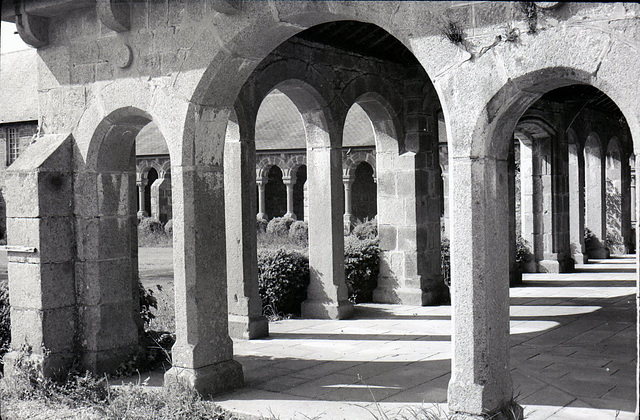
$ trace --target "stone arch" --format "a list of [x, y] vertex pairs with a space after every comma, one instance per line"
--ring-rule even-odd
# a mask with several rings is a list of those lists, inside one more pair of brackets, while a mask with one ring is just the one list
[[360, 163], [364, 162], [371, 166], [373, 173], [373, 178], [376, 179], [376, 158], [373, 152], [369, 151], [357, 151], [347, 155], [347, 159], [343, 161], [343, 177], [351, 177], [355, 176], [355, 171]]
[[[281, 171], [283, 167], [289, 169], [288, 163], [282, 157], [274, 155], [264, 157], [260, 160], [256, 166], [256, 178], [258, 182], [267, 183], [268, 179], [268, 174], [273, 166], [277, 166]], [[284, 170], [283, 173], [284, 176]]]
[[[487, 321], [483, 318], [474, 320], [462, 313], [458, 308], [475, 313], [471, 308], [476, 307], [492, 320], [492, 329], [482, 334], [488, 342], [502, 343], [494, 348], [497, 360], [508, 360], [508, 305], [497, 306], [490, 312], [483, 312], [480, 305], [486, 305], [487, 301], [468, 291], [477, 288], [493, 302], [508, 300], [509, 246], [508, 226], [502, 222], [508, 218], [508, 170], [507, 159], [513, 133], [519, 120], [527, 109], [545, 93], [557, 88], [574, 84], [591, 84], [606, 94], [619, 105], [633, 132], [638, 130], [638, 105], [622, 87], [626, 81], [616, 80], [621, 73], [617, 67], [613, 72], [610, 65], [614, 63], [628, 63], [628, 57], [621, 57], [619, 48], [605, 62], [593, 63], [601, 71], [607, 65], [606, 70], [596, 79], [591, 71], [577, 69], [573, 66], [536, 69], [537, 57], [532, 57], [524, 68], [514, 69], [497, 89], [478, 101], [477, 113], [467, 127], [465, 122], [457, 121], [454, 127], [448, 118], [449, 145], [453, 150], [454, 159], [450, 159], [452, 176], [461, 185], [469, 186], [462, 192], [452, 188], [453, 230], [451, 255], [452, 277], [458, 279], [452, 286], [454, 313], [461, 315], [454, 324], [454, 360], [458, 357], [473, 357], [460, 348], [463, 343], [457, 341], [458, 332], [470, 327], [463, 324], [478, 325]], [[512, 391], [508, 369], [492, 371], [492, 382], [484, 387], [482, 392], [498, 401], [503, 398], [511, 399]], [[480, 371], [468, 372], [458, 371], [454, 364], [449, 395], [456, 394], [472, 384]], [[495, 279], [490, 285], [480, 285], [471, 280], [478, 277]], [[476, 252], [472, 261], [460, 257], [484, 249], [492, 249], [491, 253]], [[446, 100], [442, 106], [446, 117], [452, 110]], [[558, 59], [559, 64], [572, 54], [563, 50], [564, 43], [560, 49], [565, 56]], [[628, 68], [630, 76], [637, 74], [637, 68]], [[464, 86], [446, 86], [450, 89], [464, 89]], [[489, 349], [479, 348], [471, 352], [480, 351], [484, 354]], [[526, 47], [519, 54], [531, 53]], [[473, 128], [466, 133], [463, 128]], [[475, 190], [480, 184], [484, 188]]]
[[[76, 192], [78, 261], [76, 265], [76, 280], [79, 286], [78, 304], [84, 306], [83, 315], [92, 317], [80, 322], [80, 332], [85, 346], [83, 364], [92, 370], [107, 371], [117, 368], [118, 364], [137, 352], [139, 332], [143, 329], [139, 314], [137, 245], [137, 226], [136, 203], [139, 197], [136, 186], [136, 171], [135, 138], [140, 129], [152, 120], [148, 112], [132, 107], [126, 107], [117, 110], [106, 116], [96, 127], [87, 150], [85, 165], [77, 176], [77, 183], [80, 187]], [[145, 176], [150, 171], [159, 169], [155, 161], [144, 165]]]

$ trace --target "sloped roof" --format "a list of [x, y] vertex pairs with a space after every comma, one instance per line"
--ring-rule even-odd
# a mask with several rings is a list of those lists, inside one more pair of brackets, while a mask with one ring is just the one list
[[6, 53], [0, 55], [0, 123], [4, 123], [24, 121], [38, 120], [39, 115], [37, 85], [37, 50], [33, 49], [27, 49], [18, 51]]
[[[257, 117], [255, 138], [257, 150], [300, 149], [306, 149], [306, 139], [301, 114], [291, 100], [282, 92], [275, 90], [262, 101]], [[343, 136], [343, 147], [368, 146], [375, 146], [375, 138], [372, 125], [366, 113], [359, 105], [355, 104], [350, 110], [347, 116]]]
[[158, 127], [154, 122], [151, 122], [141, 129], [136, 138], [136, 156], [149, 155], [169, 154], [168, 148], [165, 140]]

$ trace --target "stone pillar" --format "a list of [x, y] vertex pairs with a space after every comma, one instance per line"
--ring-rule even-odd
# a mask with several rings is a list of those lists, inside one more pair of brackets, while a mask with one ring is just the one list
[[488, 157], [474, 157], [454, 156], [450, 161], [451, 191], [451, 253], [453, 344], [452, 374], [448, 390], [448, 405], [451, 413], [477, 419], [501, 409], [512, 400], [513, 394], [509, 363], [509, 237], [507, 220], [508, 216], [508, 191], [507, 162]]
[[573, 260], [578, 264], [582, 264], [587, 262], [587, 257], [584, 246], [585, 201], [584, 194], [585, 183], [584, 160], [583, 155], [577, 144], [568, 144], [569, 152], [568, 156], [569, 160], [569, 180], [568, 184], [569, 188], [570, 234], [570, 244]]
[[533, 148], [530, 140], [522, 136], [519, 136], [520, 146], [520, 155], [521, 207], [521, 235], [530, 253], [523, 267], [523, 271], [529, 273], [533, 273], [537, 272], [537, 266], [535, 256], [534, 221], [533, 168]]
[[[640, 226], [638, 222], [640, 221], [640, 194], [636, 194], [635, 208], [636, 210], [635, 216], [636, 250], [636, 256], [635, 260], [636, 264], [636, 312], [637, 310], [636, 319], [636, 409], [635, 413], [637, 418], [640, 418], [640, 268], [640, 253], [637, 248], [640, 243]], [[640, 173], [640, 159], [637, 158], [638, 150], [634, 151], [636, 157], [634, 160], [634, 173]], [[637, 133], [633, 133], [635, 138]]]
[[268, 321], [262, 314], [262, 305], [258, 287], [257, 246], [255, 189], [255, 147], [253, 141], [226, 141], [224, 155], [225, 213], [226, 227], [227, 277], [229, 320], [229, 334], [234, 338], [253, 339], [268, 336]]
[[635, 226], [636, 220], [637, 222], [636, 215], [636, 181], [635, 162], [635, 158], [633, 154], [629, 161], [630, 163], [630, 190], [631, 222], [632, 226]]
[[297, 218], [294, 212], [294, 187], [296, 180], [294, 175], [292, 176], [283, 176], [282, 180], [286, 188], [287, 211], [283, 216], [294, 219], [298, 219]]
[[345, 234], [351, 233], [351, 228], [353, 223], [352, 206], [352, 190], [351, 190], [354, 180], [354, 178], [350, 176], [343, 176], [344, 194], [344, 224]]
[[46, 135], [30, 146], [8, 169], [4, 191], [7, 207], [7, 241], [8, 278], [10, 292], [11, 340], [12, 348], [18, 350], [7, 353], [5, 357], [5, 375], [10, 376], [17, 374], [14, 367], [23, 356], [18, 349], [26, 345], [32, 350], [29, 359], [40, 373], [47, 377], [66, 374], [76, 358], [77, 321], [78, 317], [74, 276], [75, 244], [73, 232], [74, 209], [73, 202], [73, 141], [70, 135]]
[[136, 182], [138, 194], [138, 207], [139, 209], [137, 213], [138, 218], [146, 217], [149, 215], [145, 209], [145, 188], [147, 184], [147, 179], [141, 179]]
[[340, 147], [308, 146], [307, 151], [307, 175], [309, 211], [304, 213], [309, 215], [309, 249], [310, 283], [307, 290], [307, 298], [301, 305], [302, 316], [306, 318], [341, 319], [349, 317], [353, 310], [353, 305], [349, 302], [344, 277], [344, 249], [343, 220], [342, 152]]
[[[552, 140], [552, 161], [551, 209], [550, 207], [552, 217], [550, 233], [551, 239], [551, 248], [545, 249], [545, 261], [552, 261], [551, 267], [548, 263], [544, 266], [548, 271], [562, 273], [574, 271], [575, 263], [571, 254], [569, 222], [569, 180], [568, 147], [564, 130], [559, 130]], [[559, 121], [557, 126], [561, 126], [563, 122]]]
[[233, 360], [233, 344], [228, 332], [228, 316], [226, 262], [226, 251], [223, 168], [219, 166], [203, 166], [171, 166], [174, 198], [174, 269], [176, 340], [172, 350], [173, 366], [165, 375], [165, 385], [175, 382], [181, 382], [205, 396], [217, 394], [243, 385], [242, 365]]
[[634, 248], [632, 229], [633, 224], [632, 220], [633, 216], [632, 209], [632, 203], [633, 197], [631, 193], [631, 169], [629, 163], [628, 155], [623, 155], [622, 164], [621, 194], [622, 230], [623, 240], [625, 247], [625, 253], [629, 253], [633, 252]]
[[442, 232], [443, 236], [447, 238], [451, 235], [449, 233], [450, 231], [449, 206], [449, 199], [448, 195], [449, 187], [449, 176], [448, 172], [444, 171], [442, 172], [443, 196], [443, 225]]
[[406, 80], [404, 86], [405, 128], [404, 151], [399, 155], [397, 146], [385, 145], [376, 147], [378, 222], [381, 254], [378, 286], [373, 293], [373, 302], [390, 303], [399, 303], [407, 305], [426, 305], [439, 303], [446, 294], [445, 286], [440, 271], [440, 209], [441, 203], [439, 153], [434, 110], [423, 105], [437, 103], [429, 86], [425, 85], [424, 74], [419, 73], [417, 78]]
[[303, 206], [304, 220], [307, 224], [309, 221], [309, 205], [308, 190], [307, 185], [308, 187], [308, 182], [307, 184], [306, 180], [303, 186]]
[[598, 259], [609, 258], [610, 254], [608, 249], [605, 245], [606, 233], [606, 195], [604, 153], [599, 145], [594, 144], [590, 145], [585, 145], [585, 226], [596, 236], [587, 249], [588, 257]]
[[151, 217], [161, 220], [161, 192], [168, 187], [170, 188], [170, 179], [166, 178], [163, 175], [154, 182], [151, 187]]
[[265, 182], [261, 179], [257, 179], [256, 183], [258, 190], [258, 208], [257, 219], [268, 220], [268, 217], [266, 213]]

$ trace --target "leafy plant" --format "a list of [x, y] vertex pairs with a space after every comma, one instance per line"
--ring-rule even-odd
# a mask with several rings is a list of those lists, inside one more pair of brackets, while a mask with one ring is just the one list
[[442, 236], [441, 243], [441, 275], [442, 273], [444, 283], [450, 288], [451, 286], [451, 278], [450, 255], [450, 242], [448, 238]]
[[267, 250], [260, 250], [258, 254], [259, 288], [263, 308], [271, 307], [274, 314], [300, 314], [301, 304], [306, 298], [306, 292], [310, 279], [308, 257], [298, 252], [281, 248], [275, 251]]
[[465, 35], [463, 30], [461, 26], [457, 23], [450, 20], [446, 22], [441, 31], [444, 37], [454, 44], [459, 45], [463, 44], [465, 40]]
[[361, 221], [362, 220], [357, 220], [353, 228], [352, 233], [354, 236], [361, 240], [370, 240], [378, 238], [378, 228], [377, 221], [374, 217], [374, 219]]
[[345, 274], [345, 279], [348, 291], [349, 300], [355, 303], [371, 302], [373, 291], [377, 286], [379, 270], [379, 255], [380, 251], [377, 238], [359, 240], [354, 234], [345, 238], [344, 256]]
[[0, 280], [0, 369], [3, 367], [2, 362], [2, 358], [9, 349], [11, 340], [10, 304], [9, 299], [8, 281], [5, 279]]
[[308, 243], [308, 224], [303, 221], [295, 221], [290, 227], [289, 233], [289, 237], [295, 241], [306, 246]]
[[292, 218], [286, 217], [277, 217], [272, 219], [268, 223], [266, 228], [266, 232], [273, 235], [284, 236], [288, 236], [291, 225], [296, 221]]

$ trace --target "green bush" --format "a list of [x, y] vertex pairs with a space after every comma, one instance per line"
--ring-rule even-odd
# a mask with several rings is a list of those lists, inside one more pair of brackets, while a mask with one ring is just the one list
[[138, 279], [140, 312], [141, 318], [144, 323], [145, 332], [149, 330], [149, 326], [151, 322], [155, 317], [152, 311], [152, 308], [157, 309], [157, 300], [155, 296], [153, 290], [145, 288], [141, 281]]
[[268, 223], [265, 231], [269, 234], [281, 236], [288, 236], [291, 225], [296, 221], [292, 218], [286, 217], [278, 217], [271, 219]]
[[373, 291], [377, 286], [379, 270], [379, 255], [380, 251], [377, 238], [360, 240], [355, 236], [351, 235], [345, 238], [344, 256], [345, 274], [345, 279], [348, 291], [349, 300], [355, 303], [371, 302]]
[[599, 248], [601, 243], [600, 242], [599, 238], [587, 227], [585, 227], [584, 232], [584, 239], [585, 247], [586, 251], [594, 250]]
[[275, 251], [269, 250], [259, 250], [258, 255], [259, 289], [264, 313], [283, 314], [300, 314], [300, 305], [306, 298], [306, 292], [309, 281], [309, 262], [306, 256], [296, 251], [279, 249]]
[[362, 221], [358, 220], [355, 224], [352, 231], [352, 235], [356, 237], [361, 240], [372, 240], [378, 238], [378, 228], [377, 221], [374, 217], [374, 219]]
[[0, 372], [2, 369], [2, 358], [9, 349], [10, 345], [11, 337], [10, 309], [9, 298], [8, 284], [7, 280], [0, 280]]
[[304, 244], [308, 244], [308, 224], [303, 221], [295, 221], [291, 226], [289, 232], [289, 237], [299, 243]]
[[451, 278], [450, 255], [450, 242], [448, 238], [442, 237], [441, 242], [441, 272], [444, 282], [450, 289], [451, 285]]
[[167, 235], [172, 236], [173, 232], [173, 220], [171, 219], [169, 220], [168, 220], [164, 227], [164, 231]]
[[151, 217], [145, 217], [140, 220], [138, 226], [139, 231], [146, 233], [164, 233], [164, 227], [161, 221], [155, 218]]

